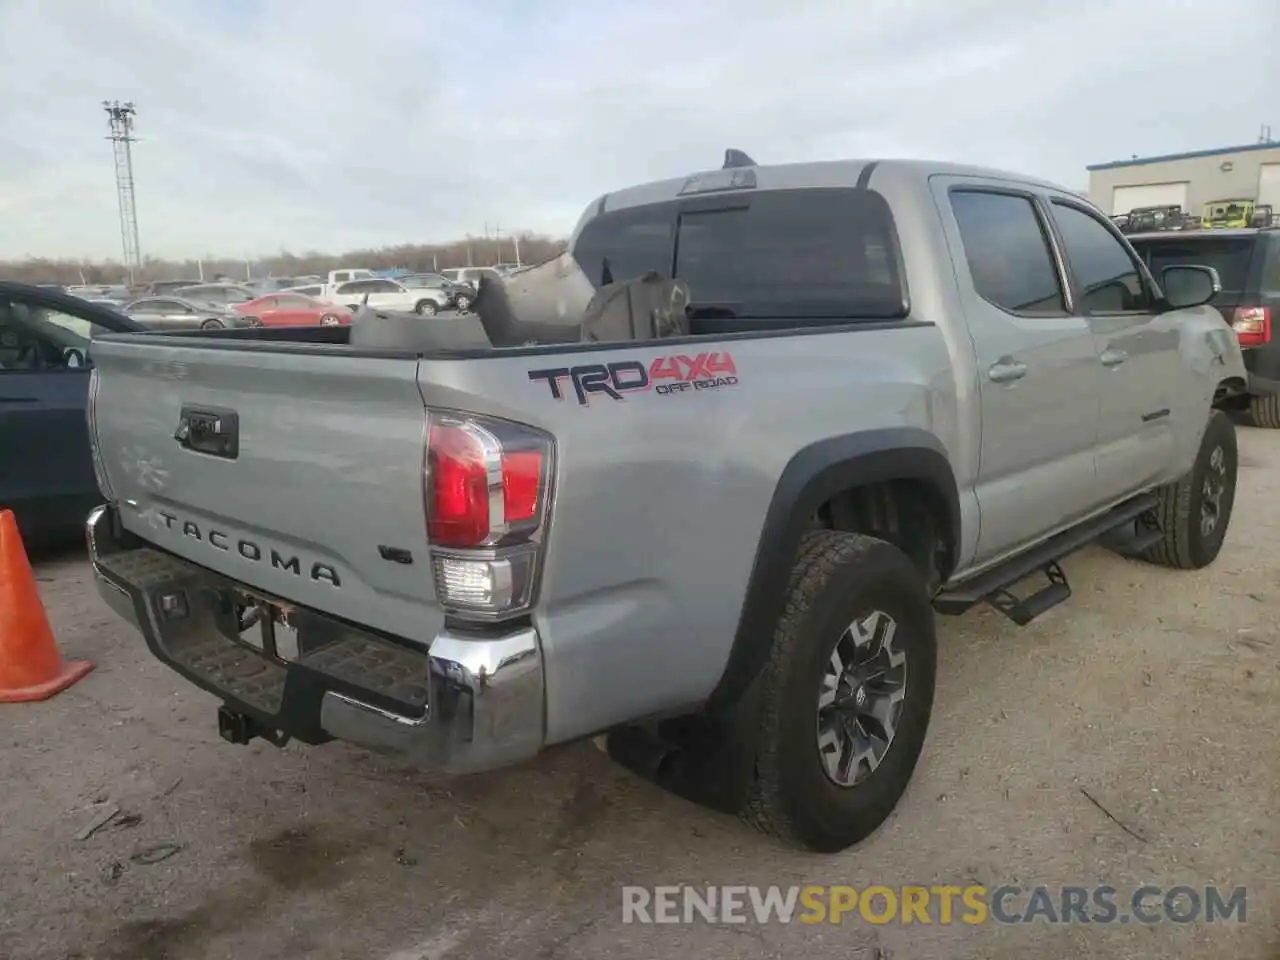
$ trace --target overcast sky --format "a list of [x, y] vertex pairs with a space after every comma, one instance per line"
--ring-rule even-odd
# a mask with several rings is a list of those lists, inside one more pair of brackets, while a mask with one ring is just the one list
[[1275, 0], [1076, 0], [1074, 4], [1020, 0], [489, 0], [0, 0], [0, 256], [119, 256], [119, 225], [103, 98], [137, 101], [135, 169], [142, 250], [159, 256], [238, 255], [448, 240], [494, 228], [566, 233], [590, 199], [615, 187], [717, 166], [727, 146], [743, 148], [761, 163], [867, 156], [933, 157], [1012, 168], [1083, 189], [1089, 162], [1254, 142], [1264, 121], [1280, 135], [1280, 3]]

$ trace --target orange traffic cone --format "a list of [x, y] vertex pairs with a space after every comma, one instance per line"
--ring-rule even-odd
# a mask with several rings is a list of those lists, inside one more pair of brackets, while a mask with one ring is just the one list
[[58, 651], [13, 514], [10, 510], [0, 510], [0, 702], [26, 702], [46, 699], [69, 687], [93, 669], [93, 663], [86, 661], [63, 661]]

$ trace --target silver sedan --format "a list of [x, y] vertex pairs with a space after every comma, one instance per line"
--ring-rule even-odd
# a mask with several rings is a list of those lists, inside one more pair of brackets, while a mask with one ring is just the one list
[[205, 303], [181, 297], [168, 296], [143, 298], [130, 303], [121, 311], [143, 326], [152, 329], [216, 329], [239, 325], [241, 318], [227, 305]]

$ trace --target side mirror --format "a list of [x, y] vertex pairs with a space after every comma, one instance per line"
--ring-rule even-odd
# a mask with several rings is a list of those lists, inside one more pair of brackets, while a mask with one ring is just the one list
[[1209, 303], [1222, 289], [1220, 278], [1216, 269], [1208, 266], [1191, 265], [1166, 266], [1161, 272], [1160, 281], [1167, 302], [1172, 309], [1179, 309], [1193, 307]]

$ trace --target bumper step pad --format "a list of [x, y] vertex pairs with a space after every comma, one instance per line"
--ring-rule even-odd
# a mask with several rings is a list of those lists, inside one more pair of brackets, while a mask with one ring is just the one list
[[429, 660], [426, 655], [356, 634], [350, 633], [302, 656], [298, 661], [300, 665], [376, 693], [384, 697], [423, 709], [428, 701], [430, 678]]
[[[409, 718], [424, 715], [430, 698], [430, 656], [364, 633], [310, 610], [298, 620], [300, 657], [292, 661], [281, 660], [232, 635], [238, 622], [232, 601], [233, 583], [166, 553], [144, 548], [102, 555], [97, 561], [102, 573], [120, 585], [144, 609], [151, 629], [143, 630], [154, 653], [211, 692], [231, 699], [271, 719], [280, 719], [282, 729], [289, 727], [288, 716], [294, 712], [289, 701], [294, 689], [311, 692], [296, 699], [318, 707], [317, 686], [383, 702], [392, 710]], [[319, 717], [304, 718], [305, 727], [314, 727]]]

